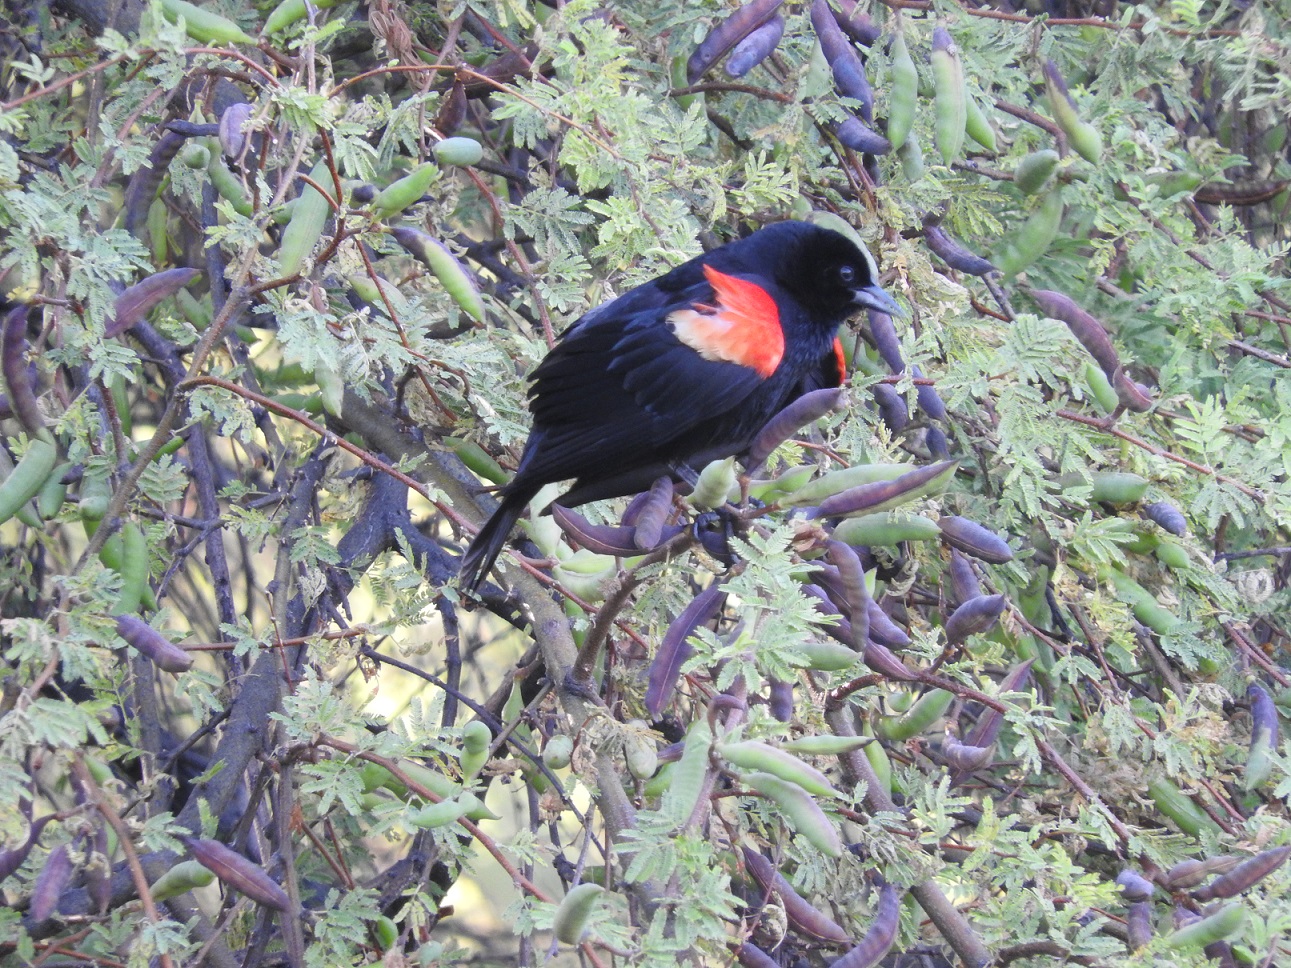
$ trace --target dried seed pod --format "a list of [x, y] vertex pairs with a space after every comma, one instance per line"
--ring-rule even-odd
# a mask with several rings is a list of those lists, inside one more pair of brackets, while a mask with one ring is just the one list
[[902, 373], [905, 368], [905, 363], [901, 350], [900, 340], [890, 315], [876, 310], [866, 310], [871, 332], [878, 352], [893, 373]]
[[812, 24], [826, 60], [832, 71], [835, 87], [842, 96], [856, 100], [860, 106], [860, 116], [868, 125], [873, 119], [873, 94], [860, 57], [847, 40], [827, 0], [814, 0], [810, 13]]
[[855, 0], [839, 0], [839, 10], [834, 12], [839, 25], [852, 41], [866, 47], [872, 47], [881, 35], [882, 29], [874, 23], [871, 17], [862, 10]]
[[252, 114], [252, 106], [246, 102], [235, 102], [226, 108], [220, 117], [218, 138], [223, 154], [227, 157], [234, 159], [240, 156], [246, 144], [245, 127]]
[[1272, 766], [1270, 753], [1276, 751], [1279, 745], [1279, 730], [1278, 713], [1272, 699], [1264, 688], [1255, 682], [1246, 689], [1252, 720], [1252, 731], [1244, 777], [1245, 788], [1249, 790], [1261, 784], [1268, 776]]
[[783, 0], [749, 0], [713, 28], [690, 56], [686, 65], [686, 78], [689, 84], [693, 84], [742, 40], [777, 14]]
[[955, 600], [962, 604], [982, 594], [981, 588], [971, 564], [967, 558], [957, 550], [952, 549], [948, 568], [950, 573], [952, 589]]
[[894, 885], [884, 883], [881, 887], [874, 920], [860, 942], [846, 953], [831, 963], [831, 968], [872, 968], [881, 961], [895, 942], [900, 922], [900, 893]]
[[46, 426], [35, 395], [26, 360], [27, 343], [26, 332], [28, 309], [27, 305], [18, 305], [5, 315], [2, 326], [0, 354], [0, 367], [2, 371], [10, 409], [29, 435], [39, 434]]
[[635, 528], [592, 524], [576, 512], [554, 503], [551, 507], [552, 516], [562, 532], [583, 548], [598, 554], [620, 557], [636, 556], [642, 552], [635, 542]]
[[1186, 519], [1180, 510], [1168, 502], [1164, 501], [1158, 501], [1146, 506], [1141, 513], [1160, 527], [1171, 534], [1182, 537], [1187, 531], [1187, 524]]
[[743, 846], [742, 851], [746, 868], [763, 891], [778, 895], [788, 920], [800, 931], [819, 941], [839, 943], [848, 941], [849, 937], [844, 929], [798, 894], [789, 883], [762, 854]]
[[984, 747], [972, 746], [961, 743], [956, 737], [948, 734], [942, 746], [942, 754], [948, 764], [958, 772], [971, 773], [986, 767], [993, 761], [994, 744]]
[[1147, 388], [1131, 379], [1125, 372], [1123, 367], [1119, 367], [1111, 375], [1112, 383], [1121, 404], [1128, 410], [1140, 413], [1147, 412], [1152, 409], [1153, 401], [1150, 393]]
[[176, 674], [186, 671], [193, 665], [193, 658], [190, 653], [172, 643], [162, 634], [137, 615], [128, 614], [114, 616], [118, 635], [162, 670]]
[[47, 920], [55, 914], [58, 903], [69, 885], [73, 870], [68, 844], [61, 844], [50, 851], [34, 883], [28, 911], [28, 918], [32, 924], [38, 925]]
[[245, 857], [218, 841], [187, 837], [182, 840], [199, 862], [209, 869], [227, 886], [236, 890], [262, 905], [284, 913], [291, 913], [291, 904], [288, 895], [263, 869]]
[[148, 160], [133, 173], [126, 189], [124, 203], [127, 230], [138, 238], [146, 224], [148, 212], [157, 195], [171, 162], [186, 142], [186, 136], [168, 128], [162, 133], [149, 155]]
[[1137, 951], [1151, 942], [1153, 935], [1152, 912], [1152, 904], [1146, 900], [1133, 901], [1129, 906], [1126, 919], [1127, 937], [1128, 946], [1131, 952]]
[[788, 752], [759, 741], [749, 740], [740, 742], [718, 744], [716, 748], [720, 755], [735, 766], [747, 770], [767, 772], [796, 784], [814, 795], [835, 797], [840, 796], [823, 773]]
[[465, 87], [461, 81], [455, 80], [449, 90], [442, 98], [439, 111], [435, 119], [434, 126], [438, 131], [446, 136], [451, 136], [458, 128], [465, 118], [467, 103]]
[[866, 665], [876, 672], [894, 681], [916, 681], [918, 677], [914, 674], [891, 652], [885, 647], [871, 640], [866, 644], [863, 654], [863, 659]]
[[203, 273], [193, 268], [175, 268], [155, 273], [123, 291], [114, 302], [113, 317], [105, 322], [105, 336], [109, 338], [119, 335], [144, 319], [150, 311], [165, 299], [188, 285]]
[[646, 709], [651, 717], [657, 719], [670, 700], [683, 663], [694, 653], [686, 641], [701, 624], [708, 622], [720, 613], [725, 594], [716, 582], [698, 594], [669, 627], [650, 667], [649, 682], [645, 697]]
[[1082, 308], [1068, 296], [1060, 292], [1048, 290], [1031, 290], [1029, 294], [1035, 303], [1047, 316], [1065, 323], [1076, 338], [1086, 349], [1110, 378], [1121, 364], [1106, 328], [1093, 316]]
[[670, 477], [662, 476], [655, 481], [648, 492], [646, 498], [637, 511], [633, 539], [637, 547], [643, 549], [653, 548], [661, 542], [665, 525], [673, 507], [674, 487]]
[[780, 968], [780, 963], [767, 954], [760, 948], [750, 942], [743, 942], [738, 947], [735, 952], [738, 961], [743, 968]]
[[955, 610], [947, 621], [944, 630], [949, 644], [961, 644], [973, 635], [985, 633], [995, 625], [1006, 604], [1005, 596], [998, 594], [989, 596], [980, 596], [967, 600]]
[[940, 492], [948, 485], [958, 466], [958, 462], [942, 462], [910, 471], [894, 479], [861, 485], [823, 499], [811, 517], [832, 517], [889, 510], [919, 498]]
[[871, 392], [875, 400], [881, 417], [892, 434], [899, 434], [909, 425], [910, 415], [908, 407], [903, 396], [890, 384], [879, 383], [871, 386]]
[[1116, 882], [1126, 899], [1132, 902], [1146, 901], [1150, 899], [1153, 893], [1153, 886], [1150, 881], [1130, 869], [1124, 869], [1117, 875]]
[[800, 397], [773, 417], [760, 432], [749, 449], [745, 466], [751, 470], [761, 465], [772, 452], [801, 429], [829, 413], [842, 407], [846, 401], [846, 392], [840, 388], [814, 390]]
[[842, 121], [830, 127], [834, 135], [845, 147], [865, 154], [884, 155], [891, 151], [891, 143], [872, 129], [862, 120], [855, 116], [847, 115]]
[[1232, 855], [1222, 855], [1201, 860], [1191, 859], [1179, 862], [1166, 871], [1161, 880], [1162, 887], [1169, 891], [1185, 890], [1199, 884], [1207, 877], [1213, 874], [1223, 874], [1233, 870], [1243, 859]]
[[772, 678], [769, 683], [768, 690], [768, 707], [771, 714], [778, 722], [792, 722], [794, 711], [794, 684], [788, 681]]
[[769, 773], [756, 771], [740, 775], [741, 782], [750, 789], [773, 801], [793, 828], [803, 837], [825, 855], [836, 858], [841, 857], [843, 849], [838, 831], [811, 794], [798, 785]]
[[725, 70], [729, 77], [738, 79], [743, 77], [774, 52], [783, 35], [785, 23], [780, 15], [776, 14], [768, 21], [753, 31], [735, 46], [726, 61]]
[[984, 276], [997, 270], [991, 262], [973, 253], [949, 236], [939, 225], [925, 225], [924, 237], [930, 249], [944, 261], [951, 268], [973, 275]]
[[985, 527], [958, 515], [939, 518], [938, 523], [942, 530], [943, 540], [950, 546], [974, 557], [991, 564], [1003, 564], [1013, 559], [1013, 553], [1005, 541]]
[[1291, 845], [1267, 850], [1238, 864], [1229, 872], [1221, 875], [1193, 892], [1193, 897], [1197, 900], [1203, 902], [1234, 897], [1246, 891], [1281, 866], [1291, 854]]
[[869, 637], [876, 643], [892, 648], [901, 649], [910, 645], [911, 640], [908, 634], [888, 616], [886, 612], [871, 598], [867, 601], [867, 614], [869, 621]]

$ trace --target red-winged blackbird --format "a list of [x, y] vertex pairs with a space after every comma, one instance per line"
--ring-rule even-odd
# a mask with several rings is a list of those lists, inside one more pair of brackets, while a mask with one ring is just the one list
[[861, 307], [901, 312], [890, 296], [876, 285], [873, 259], [843, 234], [808, 223], [786, 220], [700, 256], [582, 316], [535, 370], [529, 395], [534, 424], [515, 477], [501, 491], [502, 501], [461, 559], [460, 582], [465, 589], [476, 589], [500, 552], [513, 525], [537, 491], [549, 483], [573, 479], [573, 486], [558, 502], [566, 507], [647, 489], [659, 477], [745, 451], [766, 422], [791, 401], [815, 388], [839, 386], [844, 374], [836, 331], [843, 320]]

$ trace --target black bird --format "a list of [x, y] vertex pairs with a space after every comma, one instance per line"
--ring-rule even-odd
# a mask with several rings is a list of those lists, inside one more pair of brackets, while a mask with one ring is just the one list
[[499, 554], [516, 520], [539, 490], [549, 483], [572, 479], [573, 485], [558, 501], [566, 507], [647, 489], [655, 479], [745, 451], [765, 423], [791, 401], [815, 388], [838, 386], [844, 377], [837, 327], [860, 307], [900, 313], [898, 305], [875, 283], [876, 268], [868, 252], [838, 232], [805, 222], [784, 221], [703, 254], [589, 312], [573, 324], [534, 372], [529, 395], [534, 424], [515, 477], [501, 489], [502, 502], [465, 552], [460, 569], [461, 587], [476, 590]]

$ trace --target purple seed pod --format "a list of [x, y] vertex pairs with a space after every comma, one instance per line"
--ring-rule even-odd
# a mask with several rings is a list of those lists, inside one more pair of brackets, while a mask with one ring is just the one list
[[956, 609], [947, 621], [944, 629], [948, 643], [954, 645], [961, 644], [973, 635], [987, 632], [995, 625], [1006, 604], [1004, 595], [997, 594], [989, 596], [980, 596], [970, 599]]
[[193, 665], [193, 657], [190, 653], [172, 643], [140, 617], [133, 615], [118, 615], [114, 617], [118, 634], [128, 643], [160, 669], [175, 674], [187, 671]]
[[67, 844], [61, 844], [50, 852], [34, 884], [28, 914], [31, 923], [37, 925], [49, 919], [56, 912], [58, 903], [69, 883], [73, 872], [72, 862]]
[[32, 823], [27, 839], [24, 843], [12, 849], [0, 848], [0, 882], [2, 882], [20, 868], [39, 838], [40, 834], [45, 826], [54, 818], [53, 813], [42, 817]]
[[840, 388], [814, 390], [805, 394], [777, 413], [761, 430], [750, 447], [745, 464], [749, 471], [761, 465], [774, 450], [802, 428], [844, 405], [846, 401], [846, 392]]
[[950, 456], [947, 436], [940, 428], [933, 426], [927, 428], [925, 435], [925, 443], [932, 458], [939, 461], [947, 461]]
[[1129, 904], [1126, 921], [1127, 933], [1127, 942], [1131, 952], [1137, 951], [1151, 942], [1153, 935], [1152, 906], [1149, 900], [1139, 900]]
[[105, 337], [110, 338], [120, 335], [145, 318], [149, 312], [165, 299], [188, 285], [203, 273], [193, 268], [174, 268], [155, 273], [123, 291], [114, 302], [112, 319], [105, 321]]
[[840, 27], [852, 41], [865, 47], [872, 47], [882, 34], [882, 29], [876, 25], [868, 14], [860, 11], [855, 0], [840, 0], [840, 9], [833, 12]]
[[1152, 408], [1153, 402], [1150, 391], [1141, 384], [1134, 381], [1127, 375], [1122, 367], [1118, 367], [1110, 376], [1119, 401], [1127, 410], [1140, 413], [1147, 412]]
[[987, 260], [973, 253], [952, 238], [938, 225], [925, 224], [924, 236], [929, 248], [947, 264], [950, 268], [973, 275], [982, 276], [997, 271], [996, 267]]
[[856, 100], [860, 105], [861, 118], [867, 123], [873, 122], [873, 94], [867, 79], [862, 60], [846, 38], [827, 0], [814, 0], [811, 10], [811, 20], [826, 60], [831, 67], [836, 88], [841, 95]]
[[794, 683], [772, 678], [769, 684], [768, 699], [768, 707], [773, 717], [780, 722], [788, 722], [792, 721], [794, 710]]
[[149, 156], [148, 161], [133, 173], [126, 189], [124, 201], [127, 231], [138, 236], [146, 225], [148, 211], [156, 197], [170, 164], [186, 141], [185, 136], [168, 128], [161, 135]]
[[1047, 290], [1032, 290], [1029, 294], [1038, 307], [1048, 316], [1067, 324], [1073, 334], [1110, 378], [1121, 364], [1109, 336], [1103, 325], [1068, 296], [1060, 292]]
[[650, 666], [648, 686], [645, 697], [645, 706], [652, 719], [657, 719], [670, 701], [683, 664], [694, 652], [686, 642], [696, 629], [720, 614], [724, 596], [719, 584], [715, 582], [698, 594], [669, 627]]
[[[965, 738], [965, 743], [972, 746], [985, 747], [992, 745], [996, 740], [1003, 722], [1003, 713], [989, 708], [982, 713], [974, 727]], [[1024, 689], [1029, 681], [1031, 667], [1034, 660], [1027, 660], [1010, 671], [1000, 683], [1000, 692], [1015, 692]], [[962, 782], [954, 778], [953, 783]]]
[[993, 761], [993, 744], [983, 747], [966, 745], [953, 736], [948, 735], [942, 744], [942, 754], [950, 766], [960, 773], [971, 773], [986, 767]]
[[895, 886], [885, 883], [881, 886], [875, 917], [865, 935], [857, 945], [831, 963], [831, 968], [872, 968], [882, 960], [895, 942], [900, 920], [900, 893]]
[[841, 943], [850, 940], [846, 931], [829, 917], [818, 910], [798, 894], [789, 883], [763, 855], [747, 847], [742, 847], [746, 869], [764, 892], [778, 894], [787, 918], [800, 931], [819, 941]]
[[221, 882], [266, 907], [285, 913], [291, 913], [291, 904], [288, 895], [263, 869], [232, 849], [215, 840], [184, 837], [183, 841], [198, 862], [213, 872]]
[[218, 133], [219, 141], [224, 155], [233, 160], [241, 155], [246, 143], [244, 128], [252, 113], [252, 106], [246, 102], [236, 102], [225, 109], [220, 119]]
[[[919, 409], [928, 417], [935, 420], [946, 421], [948, 417], [948, 412], [935, 386], [916, 384], [916, 392]], [[915, 378], [920, 379], [925, 376], [918, 366], [912, 368], [912, 372]]]
[[[855, 550], [844, 543], [831, 539], [828, 543], [827, 557], [829, 561], [837, 570], [845, 599], [851, 605], [849, 618], [853, 621], [854, 631], [863, 637], [868, 637], [868, 602], [872, 600], [866, 581], [864, 568]], [[857, 623], [864, 623], [862, 627]]]
[[900, 659], [885, 647], [871, 640], [866, 645], [863, 652], [863, 660], [872, 670], [885, 676], [892, 681], [917, 681], [918, 677], [909, 670]]
[[910, 645], [911, 640], [908, 634], [898, 625], [893, 621], [877, 602], [870, 598], [867, 602], [867, 609], [869, 621], [869, 636], [871, 640], [889, 648], [901, 649]]
[[1178, 536], [1184, 536], [1187, 531], [1187, 525], [1186, 518], [1178, 508], [1166, 501], [1160, 501], [1147, 505], [1140, 513], [1169, 533]]
[[988, 529], [974, 522], [959, 516], [940, 517], [938, 523], [942, 530], [942, 537], [946, 544], [967, 554], [991, 564], [1002, 564], [1013, 559], [1013, 554], [1006, 542]]
[[742, 40], [777, 14], [783, 0], [749, 0], [713, 28], [687, 60], [687, 83], [693, 84]]
[[860, 119], [849, 114], [840, 122], [832, 126], [833, 135], [846, 147], [862, 153], [874, 155], [884, 155], [891, 151], [891, 143], [881, 135], [874, 131]]
[[735, 953], [740, 965], [744, 968], [780, 968], [780, 963], [767, 954], [760, 948], [748, 941], [740, 944]]
[[904, 398], [891, 384], [879, 383], [871, 386], [871, 392], [874, 398], [881, 416], [885, 424], [893, 434], [898, 434], [908, 426], [910, 419], [910, 413]]
[[1152, 897], [1154, 888], [1151, 882], [1132, 870], [1124, 869], [1118, 875], [1115, 881], [1128, 901], [1134, 902], [1147, 901]]
[[1253, 683], [1246, 689], [1252, 720], [1251, 737], [1245, 769], [1244, 785], [1247, 790], [1253, 789], [1263, 783], [1271, 771], [1271, 753], [1277, 751], [1279, 744], [1279, 722], [1276, 708], [1267, 691], [1257, 683]]
[[962, 604], [982, 594], [981, 588], [971, 563], [963, 554], [952, 548], [949, 564], [949, 569], [955, 602]]
[[1221, 940], [1204, 946], [1203, 952], [1209, 960], [1216, 963], [1217, 968], [1237, 968], [1237, 962], [1229, 942]]
[[811, 517], [829, 517], [884, 510], [906, 503], [942, 487], [949, 481], [957, 466], [955, 462], [942, 462], [913, 470], [889, 481], [879, 481], [853, 487], [825, 498]]
[[732, 78], [738, 79], [743, 77], [764, 60], [776, 49], [783, 35], [785, 24], [781, 16], [777, 13], [768, 21], [753, 31], [738, 44], [734, 48], [725, 63], [725, 72]]
[[1285, 846], [1264, 851], [1257, 855], [1239, 863], [1230, 871], [1217, 877], [1207, 884], [1192, 892], [1194, 898], [1201, 902], [1234, 897], [1244, 892], [1277, 869], [1291, 856], [1291, 846]]
[[20, 305], [11, 310], [4, 318], [0, 349], [0, 366], [6, 386], [9, 406], [28, 434], [34, 436], [45, 429], [45, 420], [39, 408], [26, 362], [27, 341], [26, 330], [28, 306]]
[[664, 528], [673, 508], [674, 488], [671, 478], [667, 476], [660, 476], [646, 493], [646, 498], [638, 508], [635, 517], [635, 530], [632, 539], [638, 548], [649, 549], [658, 545], [662, 540]]
[[640, 549], [635, 542], [635, 528], [592, 524], [576, 512], [554, 503], [551, 507], [552, 516], [564, 534], [583, 548], [595, 553], [617, 557], [628, 557], [640, 554]]
[[895, 375], [904, 371], [905, 365], [901, 350], [901, 345], [891, 316], [876, 310], [867, 310], [871, 334], [880, 355]]

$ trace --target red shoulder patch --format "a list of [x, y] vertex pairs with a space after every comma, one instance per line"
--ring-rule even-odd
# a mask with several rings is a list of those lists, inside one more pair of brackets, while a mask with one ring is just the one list
[[846, 378], [847, 373], [845, 352], [840, 338], [836, 337], [833, 344], [833, 350], [837, 367], [837, 371], [838, 377], [836, 386], [842, 386]]
[[705, 264], [703, 271], [714, 291], [716, 307], [701, 305], [671, 313], [667, 320], [680, 341], [708, 360], [731, 362], [751, 368], [765, 379], [776, 370], [784, 354], [784, 337], [777, 306], [772, 296], [756, 283], [726, 275]]

